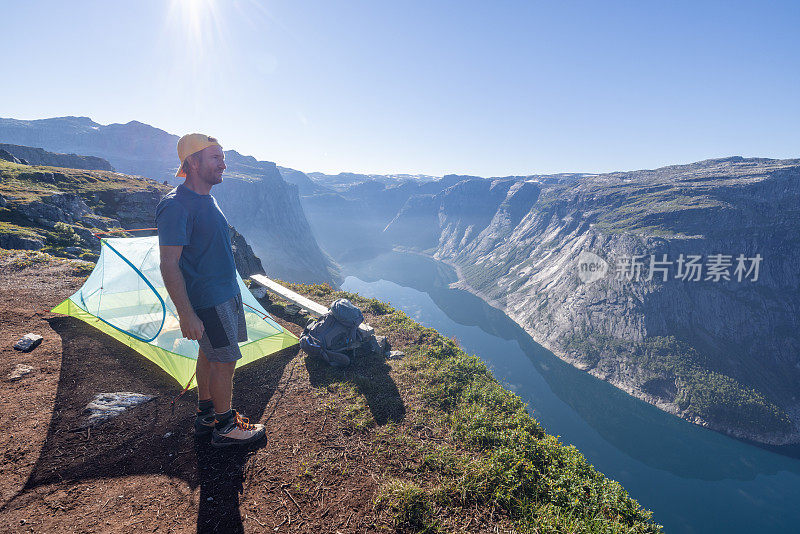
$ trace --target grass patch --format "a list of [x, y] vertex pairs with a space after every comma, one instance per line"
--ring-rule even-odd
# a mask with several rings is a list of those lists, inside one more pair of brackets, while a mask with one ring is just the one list
[[438, 532], [433, 518], [432, 501], [432, 495], [413, 482], [399, 479], [394, 479], [387, 484], [375, 503], [378, 508], [387, 508], [394, 513], [394, 526], [401, 531], [410, 530], [414, 532]]
[[[376, 425], [365, 397], [360, 391], [356, 384], [341, 381], [331, 383], [321, 391], [316, 392], [321, 398], [325, 399], [326, 407], [331, 413], [338, 413], [345, 425], [345, 429], [350, 433], [362, 433]], [[328, 371], [333, 375], [341, 375], [344, 371], [339, 371], [320, 364], [323, 372]], [[334, 380], [340, 377], [330, 377]]]

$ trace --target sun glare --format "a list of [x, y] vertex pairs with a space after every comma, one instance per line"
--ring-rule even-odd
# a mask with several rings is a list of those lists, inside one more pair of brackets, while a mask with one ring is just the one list
[[196, 56], [198, 60], [212, 47], [220, 47], [223, 34], [222, 29], [221, 13], [218, 2], [214, 0], [172, 0], [170, 7], [169, 26], [177, 31]]

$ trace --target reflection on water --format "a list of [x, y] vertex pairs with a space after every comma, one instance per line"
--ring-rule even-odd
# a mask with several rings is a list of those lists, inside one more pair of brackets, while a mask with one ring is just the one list
[[800, 525], [800, 513], [795, 504], [800, 498], [800, 460], [776, 454], [694, 425], [670, 415], [564, 363], [534, 341], [509, 318], [470, 293], [448, 288], [456, 278], [452, 268], [426, 258], [410, 254], [388, 253], [366, 261], [344, 266], [344, 289], [388, 301], [422, 323], [450, 336], [456, 336], [464, 349], [479, 356], [503, 384], [526, 400], [534, 416], [549, 432], [578, 447], [597, 468], [622, 483], [634, 497], [654, 512], [655, 520], [665, 525], [667, 532], [787, 532]]

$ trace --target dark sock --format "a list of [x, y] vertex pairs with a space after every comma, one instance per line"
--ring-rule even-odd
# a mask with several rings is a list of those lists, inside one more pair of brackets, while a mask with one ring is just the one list
[[215, 427], [218, 430], [222, 429], [229, 423], [233, 416], [233, 410], [229, 410], [221, 414], [219, 413], [215, 413], [216, 422]]
[[206, 399], [204, 400], [199, 400], [198, 405], [198, 413], [209, 415], [208, 412], [213, 412], [213, 407], [214, 409], [213, 403], [211, 399]]

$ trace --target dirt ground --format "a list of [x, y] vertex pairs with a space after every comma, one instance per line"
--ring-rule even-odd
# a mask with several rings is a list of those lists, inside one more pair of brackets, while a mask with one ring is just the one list
[[[233, 405], [252, 420], [266, 424], [268, 440], [249, 451], [215, 450], [204, 440], [194, 440], [192, 429], [196, 400], [194, 390], [181, 397], [172, 414], [169, 403], [181, 388], [172, 378], [136, 352], [77, 319], [51, 314], [49, 310], [80, 287], [86, 276], [62, 261], [20, 262], [20, 253], [3, 252], [0, 256], [0, 410], [5, 429], [0, 435], [0, 532], [370, 532], [395, 530], [390, 516], [373, 505], [386, 466], [375, 454], [375, 433], [352, 432], [326, 398], [325, 391], [335, 389], [318, 366], [295, 346], [236, 370]], [[153, 395], [157, 398], [94, 428], [81, 429], [83, 407], [98, 392], [131, 391]], [[400, 431], [414, 435], [401, 387], [388, 388], [384, 398], [367, 400], [377, 425], [394, 422]], [[29, 331], [44, 336], [41, 346], [26, 354], [11, 349], [14, 342]], [[390, 362], [380, 361], [351, 371], [366, 376], [382, 373], [393, 384]], [[470, 531], [495, 531], [496, 524], [478, 514], [465, 520]], [[6, 377], [18, 363], [30, 365], [35, 371], [14, 382]], [[276, 320], [298, 336], [303, 328], [276, 315]]]

